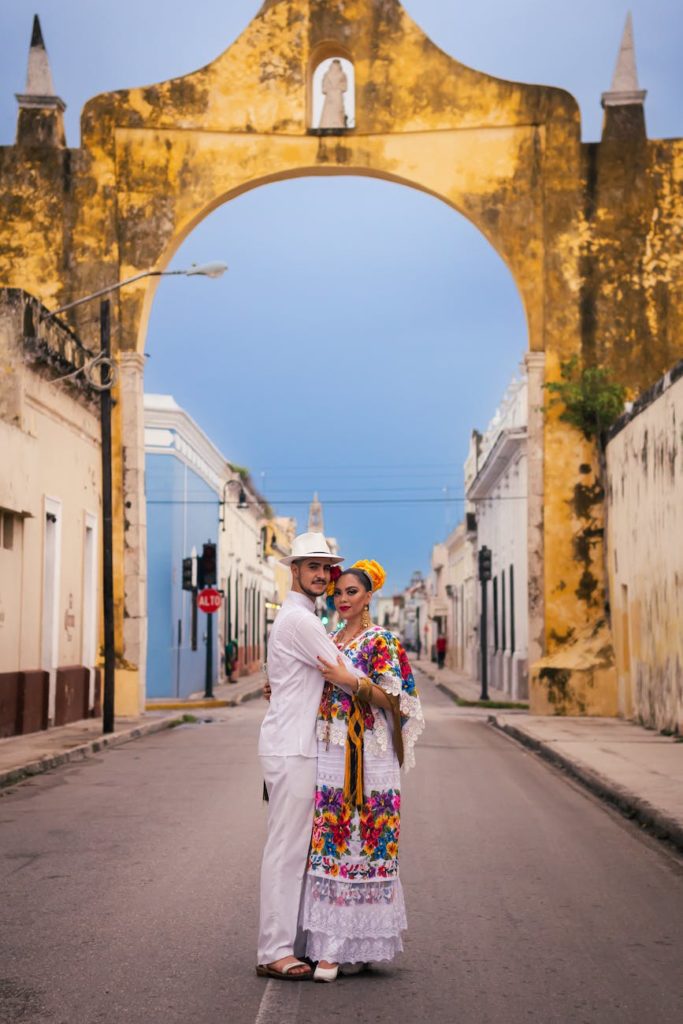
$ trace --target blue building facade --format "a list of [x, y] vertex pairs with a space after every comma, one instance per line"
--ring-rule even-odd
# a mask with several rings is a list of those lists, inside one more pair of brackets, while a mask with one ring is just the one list
[[[148, 640], [147, 661], [147, 694], [149, 698], [183, 698], [205, 688], [207, 614], [196, 611], [196, 649], [192, 650], [193, 620], [193, 593], [182, 590], [182, 560], [194, 553], [201, 555], [203, 543], [218, 540], [221, 492], [220, 467], [221, 455], [206, 440], [192, 420], [168, 395], [145, 395], [145, 456], [147, 523]], [[218, 624], [214, 614], [213, 633], [213, 683], [217, 682], [220, 670]]]

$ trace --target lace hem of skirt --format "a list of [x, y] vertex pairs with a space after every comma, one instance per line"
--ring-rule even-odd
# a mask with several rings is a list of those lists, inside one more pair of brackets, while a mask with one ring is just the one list
[[339, 963], [366, 963], [392, 960], [396, 954], [404, 950], [400, 935], [389, 938], [345, 939], [318, 932], [309, 932], [306, 941], [306, 956], [315, 961], [322, 960]]
[[[400, 932], [407, 927], [403, 891], [399, 879], [378, 882], [352, 883], [309, 875], [305, 882], [302, 925], [306, 931], [326, 938], [331, 942], [400, 941]], [[333, 959], [350, 960], [378, 959], [375, 955], [350, 957], [341, 954]]]

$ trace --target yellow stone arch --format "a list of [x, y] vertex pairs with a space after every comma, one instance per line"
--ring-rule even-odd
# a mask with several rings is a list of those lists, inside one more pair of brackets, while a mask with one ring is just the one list
[[[534, 662], [601, 617], [602, 561], [600, 544], [577, 546], [576, 539], [599, 526], [599, 514], [576, 498], [592, 484], [591, 455], [576, 433], [542, 410], [544, 379], [557, 375], [560, 361], [575, 353], [611, 364], [628, 385], [643, 386], [665, 368], [671, 351], [670, 334], [683, 320], [673, 284], [683, 276], [680, 264], [642, 282], [638, 253], [658, 205], [656, 249], [669, 246], [680, 224], [672, 191], [654, 187], [636, 211], [619, 209], [625, 155], [641, 173], [657, 182], [663, 165], [683, 178], [681, 145], [673, 141], [668, 149], [619, 128], [596, 149], [581, 144], [578, 104], [563, 90], [504, 81], [465, 67], [432, 44], [396, 0], [267, 0], [243, 34], [210, 65], [179, 79], [98, 96], [83, 108], [81, 149], [56, 152], [41, 165], [43, 201], [21, 209], [22, 252], [0, 250], [2, 281], [36, 293], [47, 305], [60, 304], [151, 267], [163, 268], [187, 234], [215, 208], [247, 190], [282, 179], [311, 175], [367, 175], [426, 191], [470, 219], [510, 268], [526, 311], [529, 335], [530, 435], [529, 554], [531, 657]], [[114, 327], [122, 374], [117, 412], [118, 448], [115, 482], [117, 518], [117, 637], [120, 666], [119, 692], [129, 694], [128, 707], [143, 699], [145, 646], [144, 511], [142, 456], [142, 352], [156, 282], [146, 279], [118, 294]], [[334, 52], [348, 56], [355, 68], [355, 128], [321, 132], [309, 128], [311, 74], [319, 59]], [[565, 707], [611, 712], [610, 671], [605, 672], [599, 695], [567, 697]], [[627, 297], [600, 288], [620, 260], [626, 268]], [[27, 175], [33, 158], [19, 138], [12, 157], [17, 176]], [[537, 672], [534, 707], [547, 708], [547, 694]], [[616, 311], [628, 348], [615, 335]]]

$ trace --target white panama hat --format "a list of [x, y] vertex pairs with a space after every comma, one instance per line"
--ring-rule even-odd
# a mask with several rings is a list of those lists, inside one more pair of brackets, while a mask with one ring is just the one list
[[281, 559], [280, 564], [287, 566], [298, 560], [319, 558], [330, 564], [339, 564], [345, 560], [342, 556], [333, 555], [330, 551], [326, 538], [322, 533], [308, 532], [294, 537], [291, 554]]

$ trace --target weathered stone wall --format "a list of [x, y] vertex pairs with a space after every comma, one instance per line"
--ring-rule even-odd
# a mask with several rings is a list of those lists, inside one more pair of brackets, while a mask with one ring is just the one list
[[607, 447], [608, 483], [608, 545], [610, 595], [615, 645], [620, 713], [657, 729], [683, 733], [683, 362], [679, 362], [615, 427]]
[[[649, 142], [640, 131], [623, 132], [616, 122], [600, 145], [581, 145], [578, 107], [563, 90], [503, 81], [461, 65], [429, 41], [395, 0], [269, 0], [238, 40], [209, 65], [180, 79], [94, 97], [83, 110], [81, 149], [64, 150], [59, 130], [23, 131], [16, 146], [0, 151], [0, 283], [28, 289], [51, 307], [148, 268], [165, 266], [188, 233], [218, 205], [262, 183], [304, 175], [363, 174], [401, 183], [429, 192], [472, 220], [511, 269], [526, 311], [530, 353], [546, 355], [534, 374], [533, 389], [558, 376], [560, 362], [576, 353], [607, 364], [635, 392], [651, 384], [681, 350], [683, 335], [683, 270], [681, 251], [683, 142]], [[600, 617], [604, 586], [600, 512], [590, 451], [554, 411], [530, 417], [531, 476], [529, 581], [532, 655], [559, 649]], [[114, 463], [117, 648], [121, 670], [134, 675], [144, 645], [139, 633], [125, 641], [124, 618], [144, 619], [141, 592], [144, 523], [125, 518], [126, 501], [138, 505], [139, 482], [125, 436], [136, 437], [135, 417], [124, 427], [125, 400], [116, 394]], [[319, 59], [337, 47], [353, 61], [356, 87], [355, 129], [322, 137], [310, 130], [310, 76]], [[114, 350], [142, 352], [156, 281], [146, 279], [120, 293], [113, 305]], [[93, 343], [92, 311], [84, 308], [73, 315], [81, 336]], [[137, 583], [133, 553], [141, 552]]]

